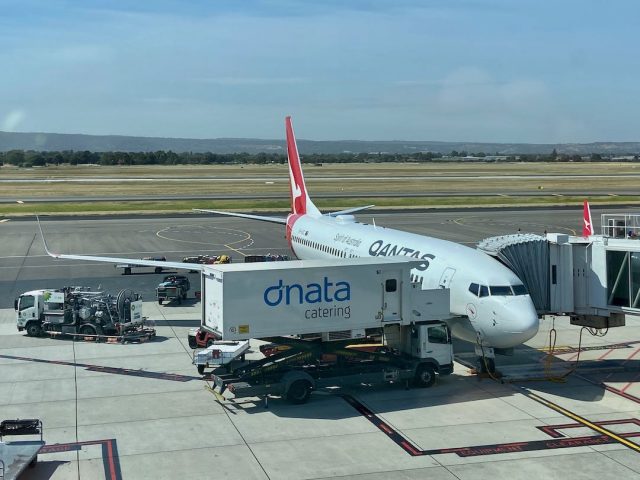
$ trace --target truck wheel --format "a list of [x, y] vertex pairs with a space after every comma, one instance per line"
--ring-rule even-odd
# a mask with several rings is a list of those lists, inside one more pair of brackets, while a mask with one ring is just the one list
[[158, 304], [161, 305], [162, 305], [162, 299], [158, 299]]
[[311, 392], [311, 385], [309, 381], [300, 379], [295, 381], [291, 384], [287, 393], [287, 398], [291, 403], [296, 404], [302, 404], [306, 403], [309, 399]]
[[158, 274], [158, 273], [162, 273], [162, 267], [155, 267], [154, 271]]
[[436, 379], [436, 375], [434, 370], [432, 366], [428, 364], [422, 364], [417, 367], [414, 382], [416, 386], [422, 388], [426, 388], [430, 387], [434, 384]]
[[203, 375], [205, 370], [205, 366], [203, 365], [197, 365], [197, 370], [200, 375]]
[[41, 325], [35, 322], [32, 322], [27, 325], [26, 331], [28, 336], [37, 337], [41, 335], [42, 334], [42, 330]]
[[126, 267], [124, 270], [124, 275], [130, 275], [131, 273], [131, 269], [130, 267]]
[[82, 335], [94, 335], [96, 334], [96, 330], [93, 326], [89, 325], [84, 325], [80, 328], [79, 333]]

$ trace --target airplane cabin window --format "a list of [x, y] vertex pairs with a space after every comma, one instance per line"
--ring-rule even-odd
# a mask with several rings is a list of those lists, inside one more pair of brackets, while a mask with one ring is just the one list
[[526, 288], [525, 286], [520, 284], [521, 285], [513, 285], [512, 288], [515, 296], [516, 295], [525, 295], [528, 293]]
[[479, 284], [475, 283], [471, 283], [470, 288], [469, 286], [469, 291], [475, 295], [478, 296]]
[[509, 296], [513, 295], [513, 292], [510, 286], [490, 286], [490, 292], [492, 296]]
[[487, 286], [483, 285], [481, 285], [480, 288], [479, 296], [481, 297], [485, 297], [489, 296], [489, 290]]

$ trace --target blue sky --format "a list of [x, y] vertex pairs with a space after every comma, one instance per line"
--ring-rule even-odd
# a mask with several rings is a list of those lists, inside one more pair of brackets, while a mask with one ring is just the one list
[[48, 0], [0, 0], [0, 130], [206, 138], [229, 137], [283, 138], [285, 115], [292, 115], [300, 139], [426, 140], [551, 143], [555, 142], [640, 141], [640, 62], [638, 25], [640, 1], [423, 0], [294, 1], [290, 0], [141, 1], [107, 0], [62, 1]]

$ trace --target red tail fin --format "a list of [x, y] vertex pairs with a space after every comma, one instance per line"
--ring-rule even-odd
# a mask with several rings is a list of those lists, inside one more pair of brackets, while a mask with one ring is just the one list
[[591, 214], [589, 204], [585, 199], [583, 209], [583, 227], [582, 236], [590, 236], [594, 234]]
[[306, 214], [321, 215], [319, 211], [311, 201], [307, 192], [297, 147], [290, 116], [287, 116], [285, 120], [289, 171], [290, 179], [290, 189], [292, 214]]

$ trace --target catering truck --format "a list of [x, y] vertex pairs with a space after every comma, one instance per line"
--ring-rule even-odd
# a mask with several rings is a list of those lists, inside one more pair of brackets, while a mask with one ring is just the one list
[[[392, 382], [410, 383], [424, 387], [433, 385], [437, 374], [444, 375], [453, 372], [453, 356], [450, 333], [444, 320], [450, 317], [448, 289], [422, 290], [419, 284], [411, 281], [410, 271], [423, 262], [404, 257], [364, 258], [278, 262], [208, 266], [202, 272], [202, 329], [217, 332], [221, 338], [206, 349], [194, 352], [193, 362], [202, 374], [206, 368], [213, 368], [214, 393], [231, 392], [235, 397], [281, 395], [296, 403], [306, 402], [312, 390], [333, 385], [346, 385], [355, 383]], [[228, 342], [242, 342], [251, 339], [260, 339], [280, 346], [274, 355], [243, 363], [246, 350], [240, 345], [230, 346]], [[381, 348], [363, 347], [377, 341]]]
[[122, 290], [115, 295], [100, 291], [94, 291], [88, 287], [67, 287], [59, 289], [43, 289], [26, 292], [14, 301], [17, 314], [17, 327], [19, 331], [26, 330], [28, 336], [39, 336], [44, 333], [56, 334], [105, 335], [122, 335], [129, 332], [141, 333], [143, 329], [142, 302], [140, 296], [127, 289]]

